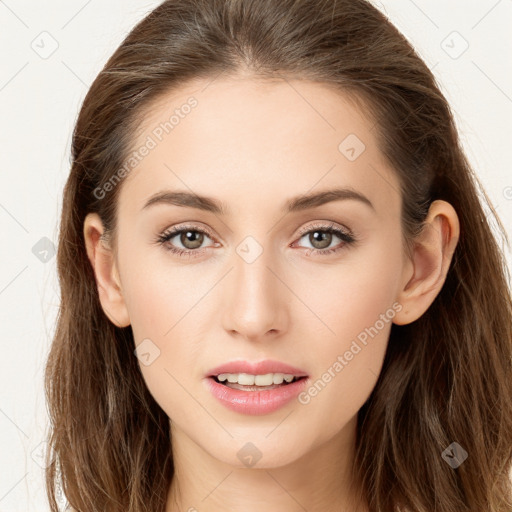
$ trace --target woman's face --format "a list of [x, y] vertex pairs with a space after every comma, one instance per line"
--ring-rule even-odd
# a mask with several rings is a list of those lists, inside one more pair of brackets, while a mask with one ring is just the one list
[[[400, 215], [401, 205], [398, 180], [378, 150], [372, 125], [340, 94], [319, 83], [301, 81], [259, 82], [245, 77], [192, 83], [159, 101], [146, 116], [132, 148], [140, 160], [122, 185], [119, 198], [117, 269], [143, 375], [151, 394], [170, 418], [174, 433], [187, 436], [216, 459], [242, 467], [245, 452], [260, 458], [259, 468], [288, 464], [338, 435], [353, 435], [357, 413], [375, 386], [381, 368], [394, 315], [402, 306], [395, 300], [410, 275], [403, 248]], [[307, 376], [296, 384], [282, 384], [264, 391], [235, 390], [210, 378], [216, 367], [233, 362], [257, 363], [268, 360], [289, 365]], [[256, 369], [260, 375], [286, 373], [272, 366]], [[178, 197], [147, 202], [165, 192], [183, 194]], [[226, 373], [252, 373], [236, 366]], [[161, 242], [174, 229], [184, 230]]]

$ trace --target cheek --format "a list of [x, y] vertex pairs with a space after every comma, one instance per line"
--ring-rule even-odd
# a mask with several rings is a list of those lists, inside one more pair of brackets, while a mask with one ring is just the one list
[[318, 373], [314, 376], [321, 381], [316, 388], [323, 396], [322, 401], [334, 403], [341, 398], [343, 405], [356, 410], [363, 404], [377, 379], [384, 357], [394, 314], [391, 282], [377, 275], [364, 274], [359, 277], [352, 273], [340, 281], [332, 280], [324, 294], [308, 295], [308, 304], [320, 320], [312, 317], [308, 331], [316, 349], [310, 353], [312, 367]]
[[[322, 424], [335, 432], [353, 417], [371, 394], [379, 375], [386, 351], [393, 318], [399, 305], [395, 301], [398, 278], [400, 274], [400, 254], [392, 243], [387, 250], [384, 241], [379, 248], [373, 247], [369, 250], [359, 251], [353, 259], [348, 259], [334, 272], [332, 268], [323, 276], [316, 274], [314, 280], [308, 279], [308, 305], [318, 318], [311, 318], [309, 331], [314, 343], [315, 350], [311, 352], [311, 366], [316, 372], [310, 386], [299, 400], [308, 412], [308, 420], [318, 426]], [[306, 281], [301, 285], [306, 286]]]
[[[322, 353], [332, 355], [332, 351], [341, 349], [365, 329], [375, 324], [389, 310], [388, 315], [395, 315], [392, 307], [397, 293], [401, 272], [400, 241], [395, 239], [386, 245], [386, 236], [374, 243], [347, 253], [345, 258], [335, 265], [322, 267], [318, 266], [315, 272], [302, 272], [302, 276], [293, 278], [297, 284], [295, 288], [314, 315], [307, 313], [308, 321], [316, 335], [314, 339], [324, 347]], [[380, 321], [377, 326], [382, 328]]]
[[171, 412], [178, 414], [187, 409], [187, 403], [190, 409], [187, 414], [187, 422], [196, 412], [199, 416], [201, 411], [190, 406], [190, 398], [184, 390], [188, 385], [187, 379], [192, 379], [197, 367], [199, 345], [195, 343], [198, 338], [195, 333], [194, 308], [210, 287], [206, 281], [202, 286], [194, 282], [193, 271], [176, 268], [172, 269], [172, 263], [161, 262], [157, 265], [144, 265], [147, 258], [132, 251], [129, 258], [125, 258], [124, 265], [123, 293], [130, 317], [132, 330], [142, 375], [149, 391], [158, 404], [171, 416]]
[[193, 309], [194, 305], [198, 300], [197, 296], [201, 291], [193, 280], [193, 276], [174, 265], [171, 259], [162, 258], [154, 259], [148, 265], [149, 258], [147, 254], [133, 251], [129, 258], [125, 258], [124, 267], [126, 277], [123, 280], [123, 292], [135, 337], [136, 343], [145, 338], [154, 338], [164, 341], [168, 340], [179, 326], [180, 319]]
[[[133, 282], [132, 292], [129, 308], [132, 329], [136, 346], [148, 339], [156, 346], [155, 351], [161, 355], [152, 367], [148, 367], [148, 373], [163, 370], [173, 372], [175, 368], [190, 368], [189, 364], [194, 361], [194, 335], [191, 325], [194, 315], [194, 306], [198, 300], [193, 292], [187, 293], [176, 279], [162, 278], [155, 268], [155, 274], [142, 281]], [[163, 361], [168, 362], [164, 367]]]

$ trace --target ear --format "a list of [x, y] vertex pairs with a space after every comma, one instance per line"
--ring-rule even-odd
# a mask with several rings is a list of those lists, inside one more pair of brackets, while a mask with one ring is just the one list
[[402, 309], [394, 316], [393, 323], [400, 325], [411, 323], [423, 315], [433, 302], [443, 286], [459, 237], [459, 222], [457, 214], [451, 204], [442, 200], [434, 200], [431, 205], [422, 230], [414, 242], [414, 247], [412, 256], [405, 267], [401, 288], [397, 297], [397, 302], [402, 305]]
[[104, 233], [104, 229], [103, 224], [98, 214], [91, 213], [86, 216], [84, 223], [84, 235], [88, 258], [93, 268], [96, 279], [99, 297], [102, 307], [107, 317], [118, 327], [125, 327], [131, 324], [125, 302], [122, 293], [121, 285], [115, 259], [114, 254], [107, 242], [100, 238]]

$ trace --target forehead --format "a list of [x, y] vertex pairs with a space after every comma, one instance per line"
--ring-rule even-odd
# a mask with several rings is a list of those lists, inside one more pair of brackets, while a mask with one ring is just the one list
[[362, 190], [384, 206], [391, 201], [400, 203], [398, 181], [376, 145], [375, 128], [367, 112], [361, 111], [349, 97], [329, 85], [301, 80], [288, 79], [268, 81], [240, 77], [210, 80], [195, 80], [158, 98], [146, 109], [133, 139], [132, 150], [139, 154], [122, 187], [121, 195], [129, 199], [130, 206], [140, 210], [149, 196], [162, 189], [184, 189], [204, 195], [213, 195], [223, 199], [261, 207], [261, 201], [284, 202], [283, 190], [287, 197], [305, 193], [315, 188], [348, 186]]

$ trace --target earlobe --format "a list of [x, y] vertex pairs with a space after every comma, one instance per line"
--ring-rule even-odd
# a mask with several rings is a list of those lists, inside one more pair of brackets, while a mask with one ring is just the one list
[[112, 323], [119, 327], [125, 327], [131, 324], [122, 291], [118, 272], [113, 252], [105, 241], [101, 237], [104, 232], [103, 224], [98, 214], [94, 213], [90, 213], [85, 218], [83, 231], [88, 258], [94, 271], [100, 302], [103, 310]]
[[[397, 298], [402, 307], [401, 311], [395, 316], [393, 322], [398, 325], [408, 324], [418, 319], [430, 306], [441, 290], [446, 278], [459, 237], [460, 228], [457, 213], [450, 203], [442, 200], [437, 200], [432, 202], [422, 231], [415, 240], [412, 261], [408, 263], [408, 274], [403, 273], [406, 278]], [[411, 267], [412, 262], [412, 277], [410, 272]]]

